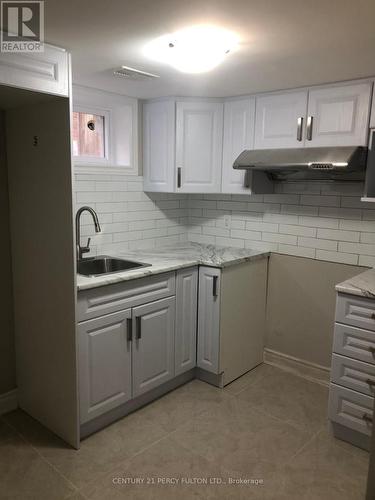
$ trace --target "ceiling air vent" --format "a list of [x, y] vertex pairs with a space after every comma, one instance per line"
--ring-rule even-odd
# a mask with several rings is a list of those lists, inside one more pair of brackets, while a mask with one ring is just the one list
[[121, 67], [114, 70], [113, 72], [114, 76], [122, 77], [127, 79], [136, 80], [144, 80], [154, 78], [159, 78], [159, 76], [151, 73], [146, 72], [129, 67], [125, 66], [121, 66]]

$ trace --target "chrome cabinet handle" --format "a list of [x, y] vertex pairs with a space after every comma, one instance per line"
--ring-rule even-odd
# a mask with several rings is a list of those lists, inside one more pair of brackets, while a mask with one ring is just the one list
[[366, 379], [366, 383], [371, 387], [375, 387], [375, 381], [370, 379]]
[[250, 188], [251, 186], [251, 174], [250, 170], [246, 170], [244, 176], [244, 187], [246, 188]]
[[307, 120], [306, 133], [306, 137], [308, 141], [311, 141], [312, 139], [313, 118], [313, 117], [314, 116], [308, 116]]
[[132, 318], [127, 318], [127, 341], [130, 342], [133, 340], [132, 337]]
[[303, 122], [303, 117], [299, 117], [297, 121], [297, 141], [301, 142], [302, 140]]
[[368, 423], [372, 424], [373, 422], [373, 418], [369, 415], [366, 413], [364, 415], [363, 413], [362, 420], [363, 420]]
[[180, 188], [181, 188], [181, 169], [182, 171], [181, 167], [178, 167], [177, 170], [177, 187]]
[[218, 276], [213, 276], [213, 297], [217, 297], [218, 295], [217, 282], [218, 284]]
[[137, 339], [141, 339], [141, 316], [137, 316], [136, 319], [136, 337]]

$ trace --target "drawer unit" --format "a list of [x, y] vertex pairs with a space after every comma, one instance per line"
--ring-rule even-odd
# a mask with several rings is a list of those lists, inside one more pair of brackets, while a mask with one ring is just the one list
[[375, 300], [338, 292], [337, 297], [331, 373], [331, 378], [329, 402], [329, 417], [332, 422], [333, 433], [337, 438], [342, 439], [362, 448], [369, 449], [369, 438], [372, 432], [373, 423], [373, 410], [375, 391]]
[[357, 391], [368, 396], [374, 396], [375, 392], [375, 365], [370, 364], [336, 354], [333, 354], [332, 360], [331, 377], [331, 381], [334, 383]]
[[339, 293], [337, 297], [336, 312], [336, 322], [373, 331], [375, 331], [375, 300], [362, 297], [353, 296]]
[[329, 407], [329, 417], [332, 421], [365, 435], [370, 436], [372, 431], [373, 407], [374, 400], [373, 398], [347, 388], [341, 387], [331, 382], [330, 388]]
[[342, 355], [372, 364], [375, 364], [375, 333], [371, 331], [336, 323], [335, 327], [334, 336], [333, 351], [338, 354]]
[[79, 322], [88, 320], [97, 317], [140, 305], [170, 296], [175, 294], [175, 273], [164, 273], [161, 274], [120, 283], [87, 290], [79, 292], [78, 296], [77, 311], [77, 318]]

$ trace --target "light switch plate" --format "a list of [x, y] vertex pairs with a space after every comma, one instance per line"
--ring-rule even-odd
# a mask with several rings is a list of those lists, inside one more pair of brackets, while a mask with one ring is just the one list
[[229, 215], [225, 215], [224, 218], [224, 227], [226, 228], [230, 228], [231, 224], [231, 216]]

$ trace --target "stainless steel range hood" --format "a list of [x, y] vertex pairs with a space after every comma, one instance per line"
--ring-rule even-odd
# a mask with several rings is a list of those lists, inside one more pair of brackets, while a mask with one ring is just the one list
[[322, 147], [320, 148], [278, 149], [258, 150], [245, 150], [238, 156], [233, 165], [234, 169], [246, 170], [256, 172], [264, 172], [270, 180], [278, 181], [329, 180], [338, 180], [363, 181], [366, 167], [367, 147]]

